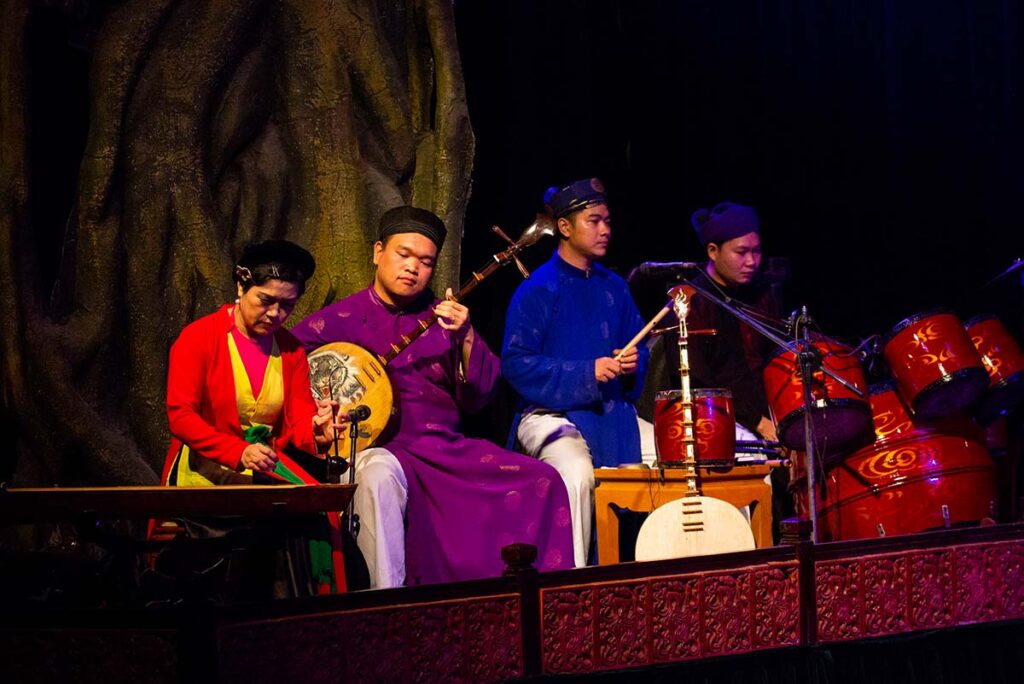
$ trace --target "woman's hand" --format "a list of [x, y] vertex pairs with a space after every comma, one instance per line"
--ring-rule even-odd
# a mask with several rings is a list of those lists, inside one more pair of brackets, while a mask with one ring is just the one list
[[251, 444], [243, 451], [240, 462], [243, 468], [263, 472], [269, 472], [273, 471], [277, 464], [278, 458], [274, 450], [268, 446], [261, 444]]
[[345, 416], [339, 416], [335, 419], [338, 406], [338, 402], [331, 400], [316, 400], [317, 412], [312, 419], [313, 435], [319, 451], [326, 451], [335, 440], [336, 431], [344, 428], [348, 421]]

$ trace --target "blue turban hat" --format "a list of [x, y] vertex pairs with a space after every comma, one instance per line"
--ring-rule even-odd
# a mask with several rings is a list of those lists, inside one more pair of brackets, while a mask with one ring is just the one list
[[589, 206], [608, 203], [603, 183], [598, 178], [590, 178], [576, 181], [562, 188], [552, 187], [546, 191], [544, 199], [545, 204], [555, 218], [563, 218], [574, 212]]

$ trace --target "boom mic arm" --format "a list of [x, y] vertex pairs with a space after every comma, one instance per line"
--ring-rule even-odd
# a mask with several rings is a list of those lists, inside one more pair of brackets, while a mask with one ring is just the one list
[[631, 282], [639, 278], [647, 278], [674, 275], [680, 272], [698, 270], [702, 269], [702, 264], [695, 262], [659, 262], [649, 261], [642, 263], [630, 271], [626, 281]]

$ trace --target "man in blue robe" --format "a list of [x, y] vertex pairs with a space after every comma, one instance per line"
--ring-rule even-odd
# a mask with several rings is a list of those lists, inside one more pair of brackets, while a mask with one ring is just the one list
[[603, 185], [598, 179], [582, 179], [562, 188], [551, 188], [544, 199], [557, 223], [560, 241], [556, 254], [517, 289], [508, 310], [502, 357], [502, 372], [521, 399], [521, 409], [513, 426], [510, 442], [518, 441], [524, 451], [559, 470], [570, 496], [575, 566], [586, 566], [590, 545], [593, 510], [594, 466], [612, 467], [640, 461], [639, 434], [634, 403], [641, 390], [647, 363], [646, 344], [617, 356], [644, 324], [625, 281], [596, 262], [606, 254], [611, 234], [610, 217]]

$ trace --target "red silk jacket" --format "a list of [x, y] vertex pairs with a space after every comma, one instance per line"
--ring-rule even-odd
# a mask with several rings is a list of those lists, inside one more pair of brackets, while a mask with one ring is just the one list
[[[217, 312], [203, 317], [184, 328], [170, 350], [166, 408], [172, 439], [165, 463], [162, 481], [166, 482], [170, 467], [183, 442], [201, 455], [237, 471], [242, 453], [247, 446], [239, 421], [231, 362], [227, 336], [233, 324], [233, 306], [225, 305]], [[280, 329], [274, 333], [281, 355], [285, 398], [282, 412], [273, 428], [277, 450], [282, 452], [288, 444], [310, 453], [317, 453], [312, 431], [312, 417], [317, 411], [311, 392], [308, 365], [305, 352], [294, 336], [286, 330]]]

